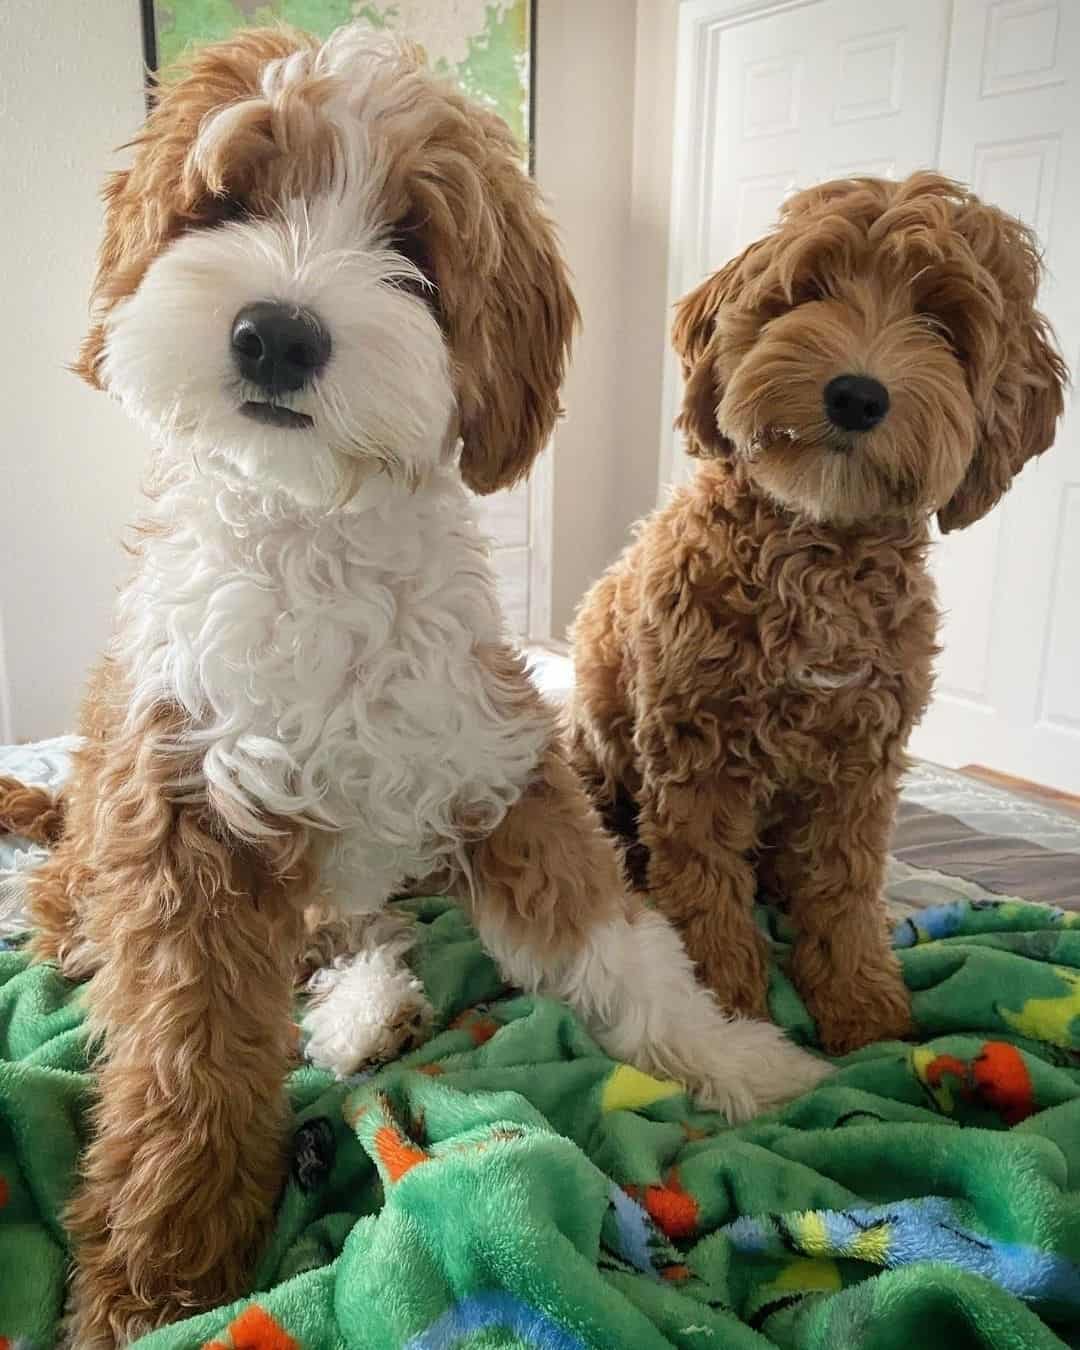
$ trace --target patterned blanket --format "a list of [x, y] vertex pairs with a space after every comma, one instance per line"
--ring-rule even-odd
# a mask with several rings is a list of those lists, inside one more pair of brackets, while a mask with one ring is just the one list
[[[842, 1060], [836, 1077], [781, 1112], [736, 1129], [690, 1103], [678, 1087], [608, 1060], [563, 1006], [506, 990], [456, 908], [436, 898], [412, 903], [421, 931], [415, 959], [439, 1015], [439, 1033], [422, 1049], [374, 1074], [343, 1082], [299, 1066], [288, 1083], [294, 1118], [289, 1176], [250, 1298], [145, 1337], [144, 1350], [345, 1350], [468, 1350], [805, 1347], [809, 1350], [987, 1347], [1032, 1350], [1080, 1343], [1080, 916], [1018, 902], [967, 901], [914, 912], [895, 934], [920, 1029], [917, 1045], [880, 1044]], [[16, 941], [0, 952], [0, 1348], [53, 1346], [64, 1297], [66, 1250], [59, 1215], [70, 1191], [93, 1077], [87, 1067], [80, 994], [49, 968], [29, 966]], [[777, 963], [770, 988], [773, 1016], [811, 1045], [815, 1030]], [[768, 921], [780, 958], [788, 935], [774, 916]]]

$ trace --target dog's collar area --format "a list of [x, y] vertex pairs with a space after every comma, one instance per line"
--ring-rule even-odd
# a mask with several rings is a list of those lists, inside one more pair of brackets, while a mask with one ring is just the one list
[[271, 402], [246, 401], [240, 405], [239, 411], [246, 417], [263, 425], [294, 429], [306, 429], [314, 426], [314, 419], [310, 416]]
[[797, 686], [828, 692], [847, 688], [864, 683], [872, 673], [872, 666], [868, 662], [851, 671], [832, 670], [828, 668], [816, 669], [811, 666], [801, 666], [792, 672], [792, 679]]

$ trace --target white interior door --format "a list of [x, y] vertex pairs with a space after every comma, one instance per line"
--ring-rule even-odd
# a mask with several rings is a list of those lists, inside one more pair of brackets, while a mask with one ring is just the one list
[[[945, 618], [936, 700], [913, 740], [915, 752], [948, 763], [980, 763], [1073, 792], [1080, 791], [1080, 543], [1080, 416], [1073, 396], [1053, 448], [1026, 469], [1000, 505], [974, 527], [943, 539], [936, 548], [935, 567]], [[939, 163], [945, 173], [971, 183], [978, 193], [1025, 220], [1038, 231], [1048, 266], [1040, 302], [1055, 326], [1066, 360], [1075, 372], [1080, 365], [1080, 73], [1080, 4], [1069, 0], [955, 0]]]
[[[672, 301], [768, 228], [786, 194], [819, 180], [856, 172], [899, 178], [919, 168], [939, 167], [1038, 228], [1051, 274], [1042, 299], [1071, 362], [1080, 350], [1080, 232], [1069, 226], [1080, 210], [1080, 183], [1063, 169], [1077, 163], [1080, 120], [1080, 3], [1074, 0], [792, 0], [755, 4], [740, 0], [687, 0], [681, 19], [670, 272]], [[976, 762], [1067, 789], [1080, 791], [1080, 632], [1071, 588], [1080, 572], [1080, 415], [1071, 412], [1051, 453], [1029, 468], [1005, 502], [975, 528], [938, 543], [934, 562], [946, 615], [936, 700], [912, 744], [916, 753], [949, 764]], [[666, 381], [663, 436], [673, 451], [661, 460], [664, 486], [693, 470], [669, 432], [681, 387], [674, 359]]]

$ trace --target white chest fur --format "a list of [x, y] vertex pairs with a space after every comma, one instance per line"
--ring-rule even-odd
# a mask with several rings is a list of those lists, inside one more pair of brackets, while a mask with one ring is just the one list
[[414, 493], [380, 478], [366, 485], [349, 509], [319, 513], [228, 480], [186, 472], [175, 477], [155, 504], [154, 520], [162, 529], [147, 538], [141, 570], [122, 598], [119, 655], [131, 678], [134, 716], [160, 700], [181, 705], [192, 719], [183, 748], [197, 748], [210, 790], [242, 831], [258, 834], [262, 812], [292, 817], [339, 834], [338, 860], [347, 841], [349, 868], [371, 871], [370, 885], [383, 892], [403, 876], [421, 876], [453, 859], [460, 843], [460, 821], [495, 825], [527, 783], [551, 731], [543, 713], [523, 712], [481, 650], [506, 641], [487, 550], [455, 473], [439, 471]]

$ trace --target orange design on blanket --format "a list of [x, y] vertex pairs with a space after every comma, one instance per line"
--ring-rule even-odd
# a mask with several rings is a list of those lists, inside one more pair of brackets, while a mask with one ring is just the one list
[[476, 1046], [481, 1046], [493, 1037], [499, 1029], [499, 1023], [492, 1017], [475, 1009], [467, 1009], [456, 1017], [450, 1024], [451, 1029], [464, 1029], [469, 1033]]
[[960, 1096], [966, 1102], [979, 1104], [996, 1112], [1005, 1125], [1014, 1126], [1034, 1114], [1036, 1107], [1030, 1074], [1020, 1052], [1013, 1046], [1005, 1042], [987, 1041], [975, 1059], [969, 1062], [948, 1054], [934, 1055], [924, 1050], [914, 1052], [913, 1059], [916, 1071], [930, 1090], [940, 1109], [951, 1115], [954, 1109], [953, 1093], [945, 1079], [954, 1079]]
[[624, 1187], [627, 1193], [641, 1202], [652, 1219], [665, 1235], [674, 1240], [690, 1238], [697, 1229], [699, 1213], [697, 1202], [681, 1185], [677, 1168], [672, 1168], [665, 1183], [650, 1185], [644, 1187], [628, 1185]]
[[416, 1165], [430, 1161], [428, 1154], [405, 1139], [391, 1126], [382, 1126], [375, 1133], [374, 1141], [377, 1152], [392, 1182], [396, 1182]]
[[226, 1333], [227, 1341], [213, 1341], [205, 1343], [204, 1350], [300, 1350], [300, 1346], [259, 1304], [252, 1304], [239, 1315], [229, 1326]]
[[1004, 1123], [1011, 1126], [1019, 1123], [1034, 1113], [1035, 1108], [1033, 1087], [1027, 1067], [1017, 1048], [1003, 1042], [987, 1042], [972, 1066], [972, 1077], [976, 1091], [983, 1101], [997, 1111]]

